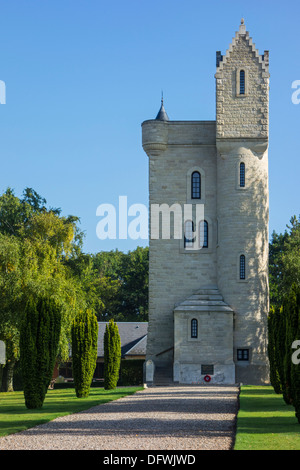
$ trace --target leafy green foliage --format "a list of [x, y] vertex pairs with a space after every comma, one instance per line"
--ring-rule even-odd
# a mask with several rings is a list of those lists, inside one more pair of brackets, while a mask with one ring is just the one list
[[300, 285], [300, 223], [296, 216], [290, 218], [290, 225], [287, 225], [287, 228], [283, 234], [272, 233], [271, 241], [269, 247], [269, 268], [270, 290], [270, 300], [271, 304], [281, 306], [293, 283]]
[[96, 365], [97, 355], [97, 349], [98, 327], [97, 319], [93, 312], [88, 310], [78, 312], [73, 322], [72, 329], [72, 362], [73, 376], [77, 398], [88, 397], [92, 380]]
[[106, 326], [104, 337], [104, 388], [108, 390], [116, 388], [118, 382], [121, 359], [121, 342], [119, 333], [117, 325], [111, 318]]
[[68, 346], [70, 338], [70, 327], [75, 311], [85, 306], [84, 294], [79, 284], [65, 264], [65, 259], [71, 256], [75, 256], [77, 245], [75, 238], [77, 218], [72, 216], [66, 217], [59, 217], [60, 209], [46, 209], [45, 205], [46, 201], [29, 187], [23, 192], [23, 198], [16, 197], [10, 188], [0, 197], [0, 293], [1, 297], [0, 312], [0, 339], [5, 340], [7, 353], [7, 368], [11, 369], [6, 376], [10, 378], [10, 384], [7, 380], [7, 389], [12, 390], [12, 369], [19, 356], [19, 333], [23, 319], [25, 307], [29, 298], [48, 297], [54, 297], [63, 307], [62, 325], [59, 348], [59, 355], [64, 358], [68, 357]]
[[42, 297], [55, 299], [61, 307], [62, 312], [58, 354], [58, 361], [67, 361], [69, 357], [69, 346], [71, 339], [71, 326], [76, 313], [81, 310], [89, 309], [97, 315], [98, 321], [107, 321], [112, 318], [118, 321], [148, 321], [148, 275], [149, 253], [148, 248], [141, 248], [125, 253], [119, 251], [103, 252], [95, 254], [86, 254], [82, 252], [83, 233], [78, 228], [79, 218], [74, 216], [62, 217], [60, 208], [47, 208], [47, 201], [31, 188], [26, 188], [20, 198], [15, 195], [12, 189], [8, 188], [0, 197], [0, 339], [5, 341], [7, 354], [5, 370], [6, 385], [4, 390], [13, 390], [13, 368], [20, 355], [19, 343], [20, 329], [23, 321], [25, 308], [29, 299]]
[[71, 256], [65, 263], [79, 283], [84, 291], [87, 307], [95, 311], [98, 321], [107, 321], [112, 318], [116, 321], [148, 321], [148, 282], [149, 260], [149, 252], [148, 248], [137, 247], [135, 250], [124, 253], [117, 250], [108, 252], [100, 252], [96, 254], [87, 254], [81, 253], [75, 256]]
[[112, 318], [116, 321], [148, 321], [148, 285], [149, 263], [149, 248], [138, 247], [133, 251], [123, 253], [117, 250], [108, 252], [100, 252], [92, 256], [93, 265], [99, 279], [98, 290], [103, 303], [97, 311], [98, 321], [107, 321]]

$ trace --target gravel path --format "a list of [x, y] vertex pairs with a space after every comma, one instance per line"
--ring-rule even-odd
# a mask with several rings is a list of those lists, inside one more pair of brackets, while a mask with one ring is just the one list
[[151, 387], [138, 392], [133, 395], [74, 414], [58, 418], [46, 424], [40, 425], [22, 432], [0, 438], [0, 450], [144, 450], [229, 450], [232, 446], [234, 438], [237, 405], [238, 387], [232, 386], [219, 386], [207, 385], [198, 386]]

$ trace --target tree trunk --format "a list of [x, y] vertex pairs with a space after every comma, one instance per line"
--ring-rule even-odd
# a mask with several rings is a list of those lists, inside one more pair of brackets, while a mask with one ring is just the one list
[[14, 368], [16, 361], [15, 359], [12, 359], [7, 362], [7, 380], [6, 378], [7, 386], [6, 391], [8, 392], [12, 392], [14, 391], [13, 386], [13, 376]]

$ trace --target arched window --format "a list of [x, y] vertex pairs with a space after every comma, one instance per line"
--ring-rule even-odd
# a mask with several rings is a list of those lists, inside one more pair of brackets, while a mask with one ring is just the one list
[[240, 187], [245, 187], [245, 163], [241, 162], [240, 165]]
[[245, 72], [244, 70], [240, 70], [240, 95], [244, 95], [245, 93]]
[[197, 319], [192, 319], [191, 322], [191, 338], [198, 338], [198, 323]]
[[240, 264], [239, 268], [240, 274], [240, 280], [245, 280], [246, 278], [246, 262], [245, 255], [241, 255], [240, 258]]
[[195, 239], [194, 236], [194, 223], [190, 220], [185, 222], [184, 231], [184, 247], [187, 248], [193, 248]]
[[191, 176], [191, 198], [194, 199], [201, 199], [201, 175], [198, 171], [194, 171]]
[[200, 248], [208, 248], [208, 222], [205, 220], [204, 220], [200, 222], [199, 227], [199, 244]]

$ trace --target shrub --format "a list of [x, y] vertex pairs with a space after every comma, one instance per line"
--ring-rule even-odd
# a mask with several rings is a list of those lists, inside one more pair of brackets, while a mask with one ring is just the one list
[[32, 299], [28, 301], [25, 309], [23, 322], [20, 333], [20, 361], [22, 372], [25, 404], [28, 409], [42, 408], [43, 403], [51, 380], [58, 348], [61, 325], [61, 311], [55, 301], [49, 298], [41, 298], [36, 301]]
[[96, 365], [97, 355], [98, 323], [95, 315], [90, 309], [85, 311], [80, 311], [76, 316], [73, 322], [72, 329], [72, 364], [73, 376], [76, 394], [78, 398], [87, 397], [89, 394], [92, 380]]
[[293, 369], [292, 358], [292, 342], [296, 339], [298, 320], [298, 309], [299, 295], [297, 295], [297, 289], [295, 285], [293, 285], [284, 303], [284, 311], [286, 323], [285, 338], [285, 346], [284, 369], [285, 380], [284, 384], [283, 393], [283, 397], [287, 404], [293, 403], [294, 397], [293, 375], [292, 373]]
[[277, 334], [276, 323], [278, 312], [278, 308], [271, 307], [268, 318], [268, 353], [270, 368], [270, 381], [274, 389], [275, 393], [279, 394], [282, 393], [281, 381], [280, 379], [279, 368], [277, 362], [277, 356], [276, 352], [277, 342]]
[[121, 360], [120, 375], [120, 379], [118, 385], [125, 386], [132, 386], [139, 385], [143, 384], [143, 369], [144, 359], [133, 359], [127, 360], [123, 359], [125, 360]]
[[294, 341], [300, 339], [300, 289], [298, 286], [294, 285], [291, 290], [290, 296], [291, 300], [291, 306], [288, 318], [288, 323], [287, 346], [289, 349], [289, 355], [287, 355], [290, 360], [289, 376], [290, 392], [291, 402], [295, 409], [297, 419], [300, 424], [300, 364], [295, 363], [292, 359], [293, 352], [292, 345]]
[[271, 383], [276, 393], [282, 393], [284, 401], [288, 404], [292, 404], [295, 408], [296, 416], [300, 424], [300, 364], [294, 364], [292, 358], [294, 350], [292, 346], [295, 340], [300, 339], [300, 287], [295, 284], [292, 285], [288, 294], [285, 298], [282, 307], [272, 308], [268, 317], [269, 337], [269, 343], [268, 347], [270, 367], [270, 377]]
[[118, 382], [119, 376], [120, 365], [121, 357], [121, 342], [117, 324], [111, 319], [107, 325], [105, 330], [104, 337], [104, 388], [108, 390], [116, 388]]
[[275, 355], [277, 368], [281, 387], [281, 393], [283, 392], [285, 380], [284, 360], [285, 356], [285, 345], [286, 323], [285, 315], [282, 307], [275, 307], [275, 320], [274, 324], [275, 336]]

